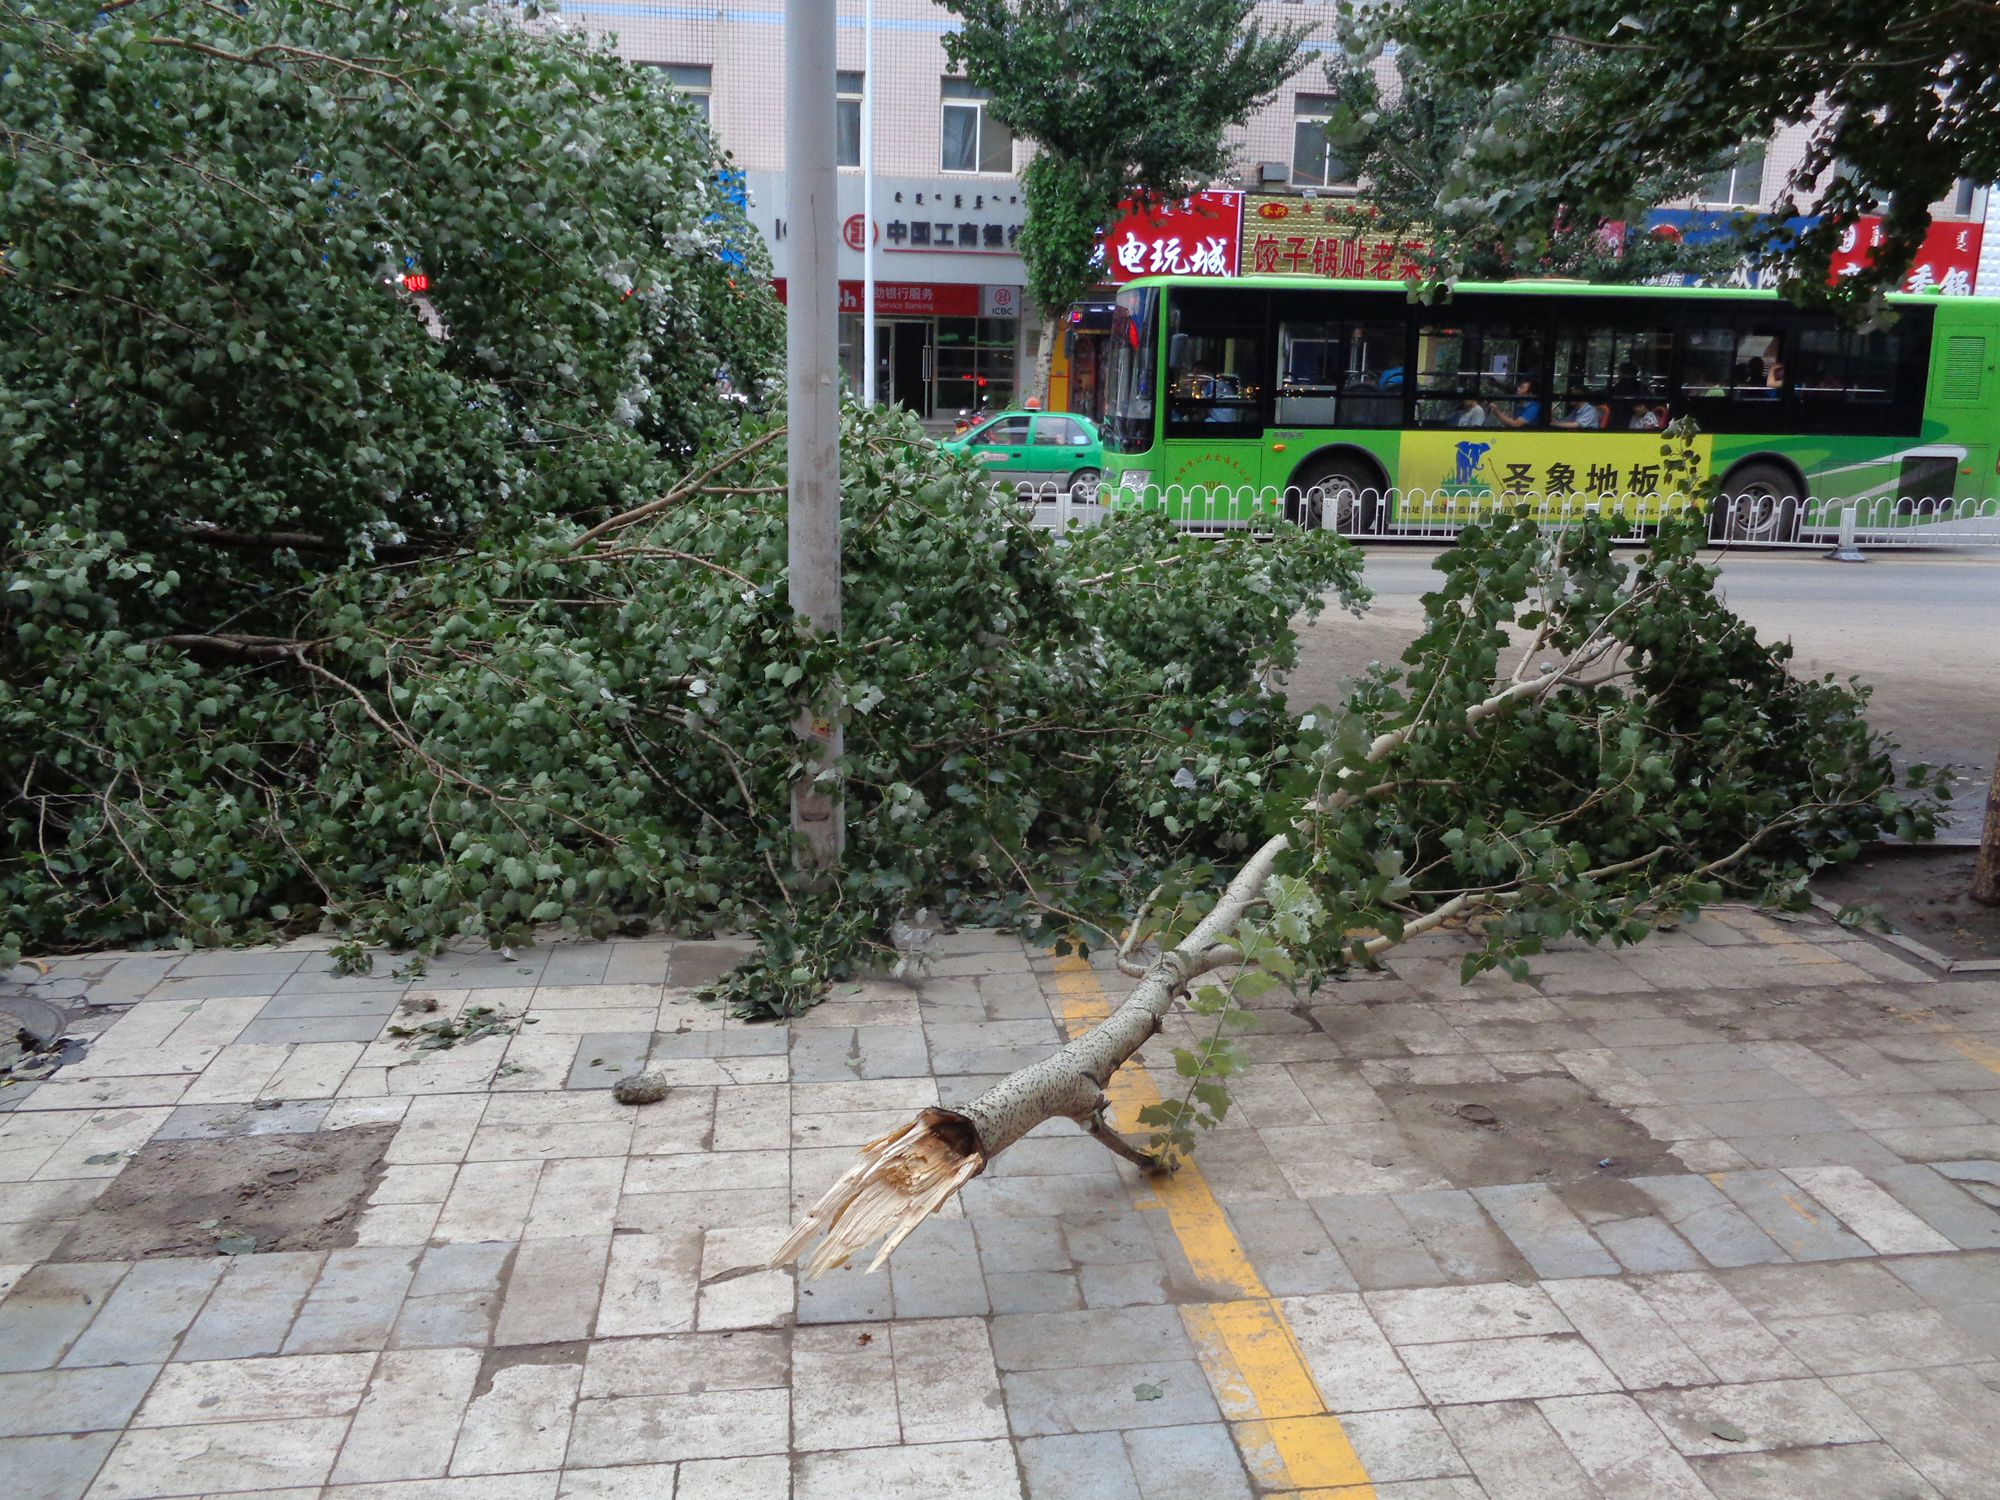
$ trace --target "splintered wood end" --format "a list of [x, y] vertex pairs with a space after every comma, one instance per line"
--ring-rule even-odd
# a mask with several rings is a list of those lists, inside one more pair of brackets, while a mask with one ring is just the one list
[[976, 1134], [964, 1117], [943, 1110], [927, 1109], [915, 1120], [863, 1147], [856, 1161], [803, 1218], [766, 1264], [775, 1267], [792, 1262], [817, 1233], [824, 1236], [803, 1265], [810, 1277], [841, 1266], [879, 1237], [887, 1237], [867, 1269], [877, 1270], [903, 1239], [984, 1167], [986, 1158], [977, 1150]]

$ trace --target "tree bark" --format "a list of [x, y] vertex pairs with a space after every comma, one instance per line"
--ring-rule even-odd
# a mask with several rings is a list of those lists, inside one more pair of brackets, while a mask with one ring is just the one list
[[1996, 755], [1996, 763], [1987, 803], [1982, 840], [1975, 863], [1971, 891], [1973, 900], [1988, 906], [2000, 906], [2000, 755]]

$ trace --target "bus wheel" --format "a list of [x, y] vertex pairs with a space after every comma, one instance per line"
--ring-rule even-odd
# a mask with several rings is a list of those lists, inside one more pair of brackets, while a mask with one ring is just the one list
[[1772, 463], [1752, 463], [1732, 472], [1711, 514], [1711, 533], [1718, 540], [1776, 542], [1797, 540], [1803, 499], [1797, 483], [1785, 469]]
[[1361, 465], [1351, 461], [1334, 460], [1307, 470], [1286, 496], [1286, 518], [1304, 529], [1321, 529], [1330, 515], [1333, 528], [1345, 536], [1374, 531], [1381, 493], [1374, 475]]

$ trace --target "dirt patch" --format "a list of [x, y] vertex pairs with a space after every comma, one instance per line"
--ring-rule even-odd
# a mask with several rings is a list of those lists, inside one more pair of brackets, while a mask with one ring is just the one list
[[1440, 1172], [1462, 1187], [1531, 1182], [1568, 1183], [1684, 1170], [1667, 1155], [1669, 1148], [1571, 1078], [1543, 1075], [1501, 1083], [1390, 1086], [1377, 1089], [1407, 1137]]
[[1857, 926], [1865, 930], [1885, 930], [1903, 934], [1953, 959], [2000, 959], [2000, 909], [1972, 902], [1969, 893], [1976, 851], [1967, 847], [1921, 847], [1878, 850], [1821, 876], [1813, 885], [1814, 892], [1839, 906], [1855, 908]]
[[397, 1127], [389, 1125], [307, 1134], [280, 1134], [155, 1142], [141, 1149], [111, 1186], [81, 1218], [52, 1259], [59, 1261], [123, 1260], [209, 1254], [315, 1250], [352, 1246], [356, 1220], [383, 1171], [383, 1157]]

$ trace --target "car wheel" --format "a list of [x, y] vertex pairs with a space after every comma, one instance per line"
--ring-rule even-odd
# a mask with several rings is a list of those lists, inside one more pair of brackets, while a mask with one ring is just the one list
[[1287, 493], [1285, 518], [1304, 529], [1321, 529], [1331, 517], [1331, 528], [1345, 535], [1374, 532], [1381, 496], [1378, 477], [1364, 465], [1351, 460], [1333, 460], [1307, 470]]
[[1711, 537], [1719, 541], [1785, 542], [1797, 540], [1803, 500], [1798, 483], [1786, 469], [1771, 463], [1751, 463], [1731, 472], [1711, 512]]
[[1071, 477], [1069, 483], [1069, 493], [1072, 501], [1088, 503], [1095, 500], [1101, 481], [1101, 472], [1091, 467], [1076, 471]]

